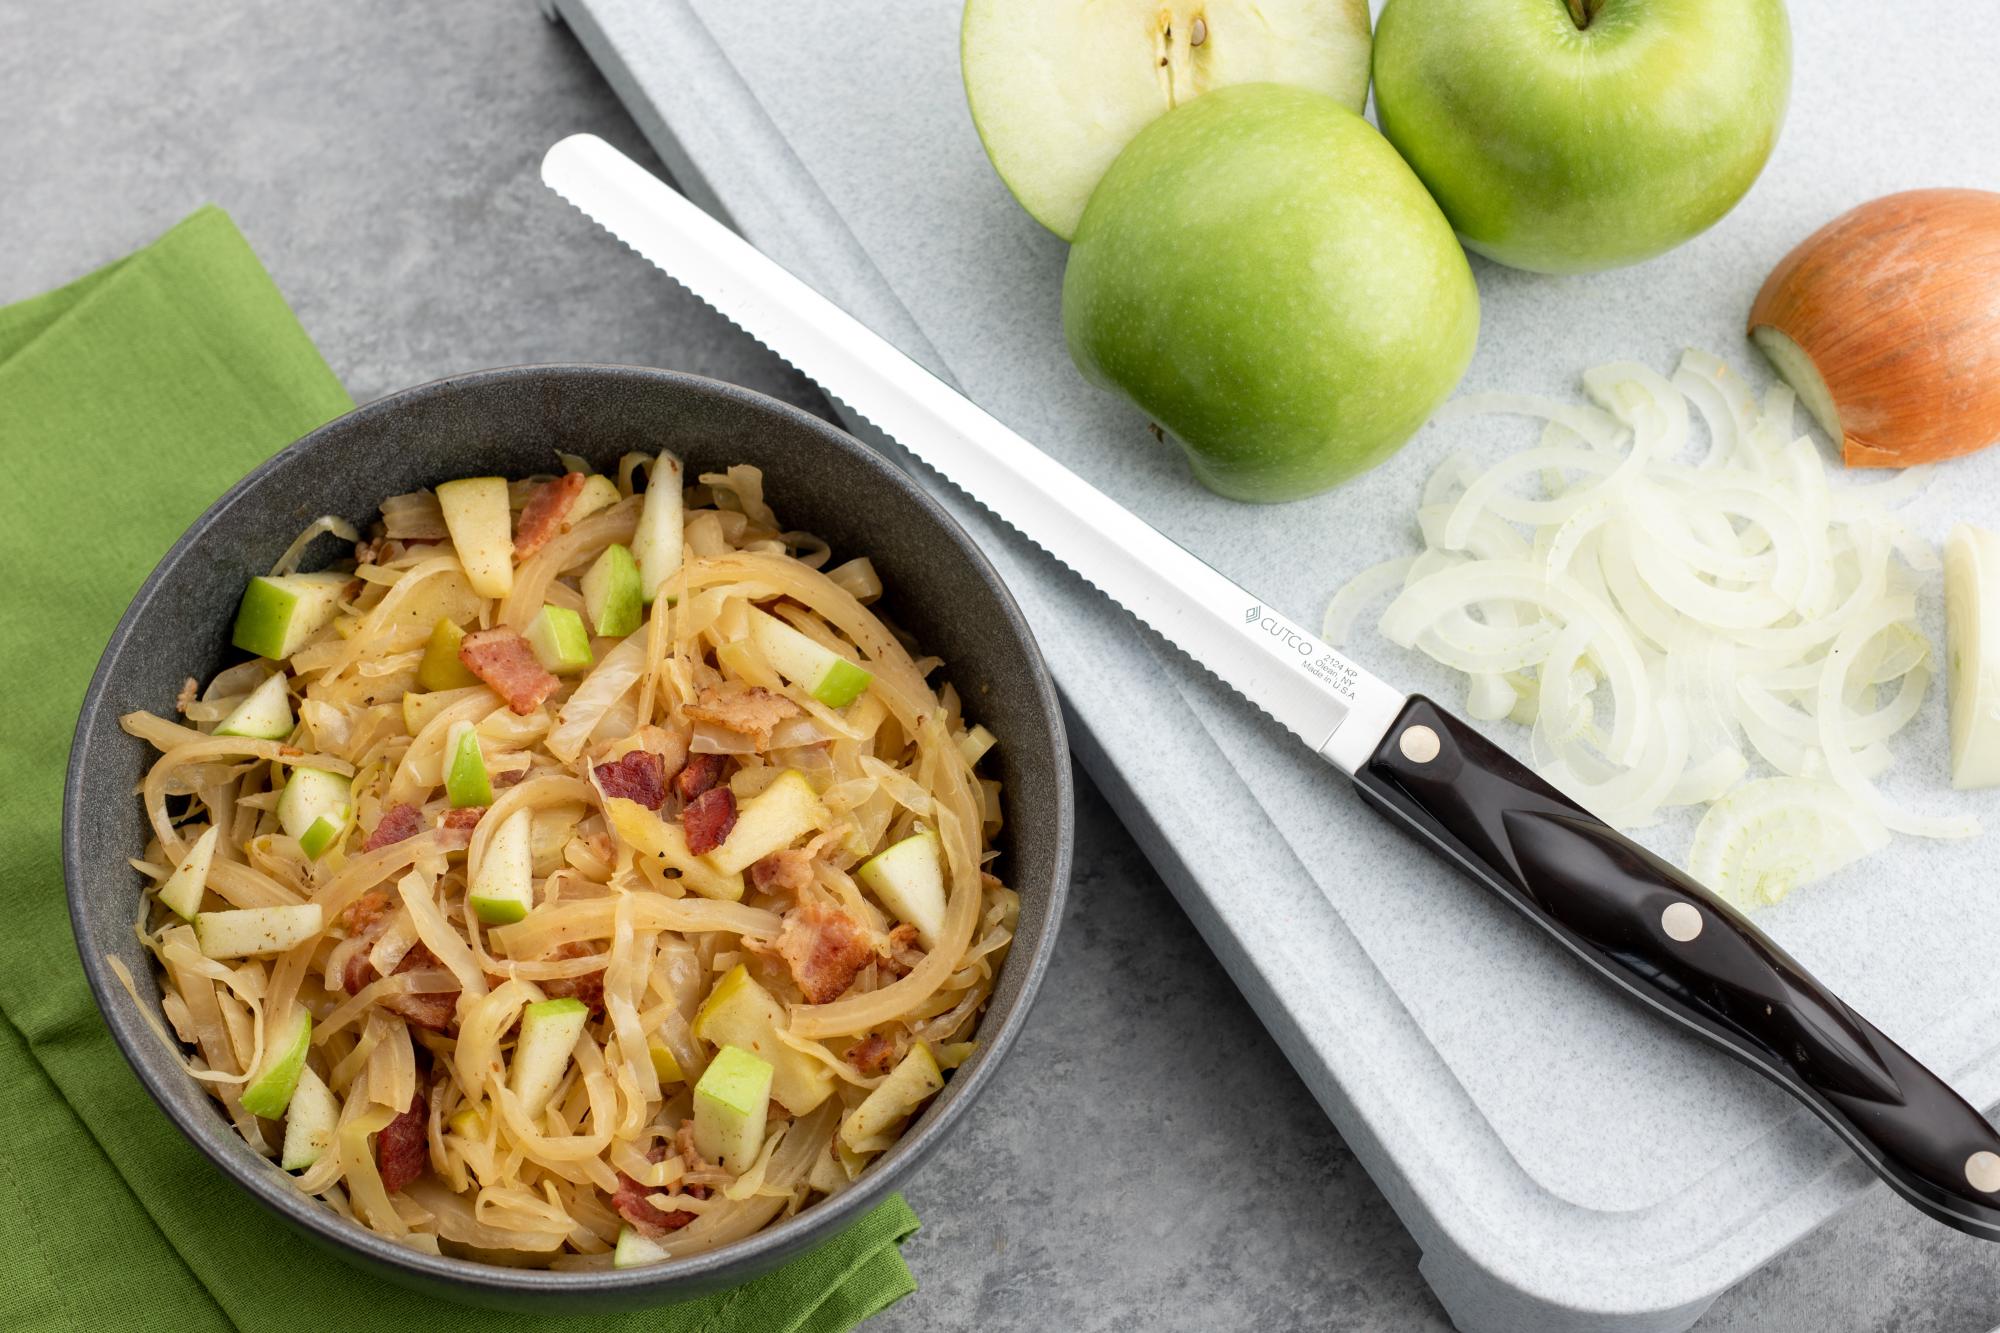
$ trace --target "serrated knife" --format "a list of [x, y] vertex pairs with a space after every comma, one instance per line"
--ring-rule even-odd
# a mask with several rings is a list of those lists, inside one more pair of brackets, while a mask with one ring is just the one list
[[1751, 923], [1677, 869], [1611, 829], [1430, 699], [1397, 691], [1177, 545], [953, 389], [595, 135], [575, 135], [546, 154], [542, 178], [555, 192], [906, 448], [917, 459], [1074, 571], [1349, 775], [1369, 803], [1509, 902], [1613, 983], [1762, 1072], [1804, 1102], [1895, 1190], [1928, 1215], [1975, 1236], [2000, 1240], [2000, 1134], [1947, 1084], [1814, 979]]

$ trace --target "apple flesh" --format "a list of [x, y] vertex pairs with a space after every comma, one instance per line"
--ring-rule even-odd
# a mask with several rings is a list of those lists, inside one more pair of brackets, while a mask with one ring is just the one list
[[243, 1108], [260, 1117], [272, 1120], [284, 1116], [304, 1069], [310, 1043], [311, 1023], [310, 1014], [303, 1005], [296, 1005], [285, 1021], [266, 1030], [264, 1058], [240, 1095]]
[[739, 1174], [750, 1169], [763, 1145], [774, 1072], [773, 1065], [733, 1045], [723, 1045], [694, 1088], [693, 1142], [699, 1155]]
[[615, 543], [600, 554], [583, 576], [580, 585], [590, 626], [601, 637], [622, 637], [638, 629], [643, 618], [645, 600], [639, 568], [630, 550]]
[[332, 846], [347, 829], [352, 813], [351, 784], [347, 778], [318, 769], [300, 767], [294, 769], [278, 800], [277, 813], [280, 826], [284, 833], [297, 839], [309, 859], [316, 859]]
[[777, 1033], [787, 1022], [784, 1009], [774, 996], [749, 975], [746, 966], [738, 964], [716, 983], [692, 1023], [692, 1034], [699, 1040], [720, 1046], [737, 1046], [769, 1063], [774, 1070], [771, 1094], [793, 1116], [805, 1115], [831, 1095], [836, 1078], [824, 1063], [782, 1040]]
[[350, 576], [335, 572], [251, 578], [242, 598], [232, 632], [233, 645], [263, 658], [282, 659], [291, 656], [314, 634], [334, 620]]
[[1185, 447], [1197, 479], [1225, 496], [1250, 501], [1288, 501], [1322, 491], [1382, 461], [1400, 447], [1456, 385], [1472, 354], [1478, 329], [1478, 300], [1469, 265], [1443, 216], [1393, 149], [1360, 116], [1321, 94], [1268, 84], [1222, 88], [1163, 116], [1140, 134], [1112, 165], [1090, 200], [1072, 246], [1062, 289], [1064, 328], [1072, 358], [1087, 380], [1121, 391]]
[[528, 1004], [522, 1011], [519, 1036], [509, 1070], [509, 1085], [528, 1119], [538, 1118], [555, 1092], [570, 1063], [573, 1049], [588, 1019], [589, 1010], [584, 1002], [572, 996]]
[[507, 816], [486, 844], [479, 867], [468, 891], [467, 903], [482, 923], [501, 926], [523, 919], [533, 905], [532, 812], [523, 808]]
[[683, 561], [684, 519], [683, 468], [679, 459], [667, 450], [659, 453], [645, 492], [639, 522], [630, 550], [640, 570], [643, 599], [649, 604], [656, 598], [660, 585], [678, 571]]
[[287, 679], [282, 669], [268, 677], [236, 706], [215, 728], [214, 735], [266, 739], [288, 738], [296, 725], [290, 705]]
[[1416, 172], [1469, 248], [1508, 266], [1543, 272], [1586, 272], [1635, 263], [1681, 244], [1721, 219], [1750, 188], [1776, 143], [1786, 108], [1790, 79], [1790, 35], [1783, 0], [1566, 0], [1388, 0], [1377, 27], [1373, 67], [1377, 116], [1383, 132]]
[[1369, 18], [1366, 0], [1093, 0], [968, 0], [962, 19], [961, 63], [971, 117], [996, 172], [1028, 214], [1065, 240], [1073, 236], [1093, 188], [1127, 143], [1158, 116], [1218, 87], [1269, 81], [1319, 91], [1359, 113], [1365, 103], [1369, 76]]
[[912, 1114], [920, 1104], [944, 1086], [943, 1075], [930, 1049], [919, 1040], [904, 1058], [843, 1121], [839, 1133], [840, 1140], [851, 1149], [864, 1151], [875, 1146], [874, 1141]]
[[770, 853], [789, 847], [800, 837], [826, 827], [831, 817], [803, 774], [797, 770], [786, 770], [771, 784], [739, 807], [736, 823], [723, 843], [705, 855], [707, 860], [724, 875], [738, 873]]
[[591, 666], [593, 659], [588, 634], [581, 616], [572, 609], [545, 604], [529, 624], [523, 635], [543, 668], [555, 675], [574, 675]]
[[750, 613], [750, 639], [772, 669], [828, 707], [843, 708], [852, 703], [873, 681], [872, 674], [768, 613], [753, 609]]
[[465, 630], [449, 618], [442, 617], [437, 620], [429, 637], [418, 668], [417, 681], [424, 691], [440, 691], [466, 688], [480, 684], [478, 677], [468, 669], [458, 655], [466, 634]]
[[435, 491], [452, 543], [472, 589], [482, 597], [503, 598], [511, 591], [513, 576], [513, 543], [508, 485], [503, 477], [476, 477], [458, 479], [440, 484]]
[[320, 933], [323, 928], [323, 908], [317, 903], [298, 904], [197, 913], [193, 925], [199, 949], [206, 957], [218, 959], [267, 956], [288, 950]]
[[493, 800], [493, 789], [476, 728], [470, 722], [459, 722], [449, 730], [446, 748], [448, 758], [444, 779], [448, 802], [453, 809], [489, 806]]
[[286, 1121], [280, 1163], [285, 1171], [299, 1171], [313, 1166], [332, 1145], [340, 1114], [340, 1106], [324, 1082], [308, 1065], [300, 1070], [297, 1083], [285, 1112]]
[[208, 874], [213, 864], [219, 829], [211, 825], [199, 835], [184, 855], [182, 860], [158, 891], [159, 900], [184, 920], [192, 922], [197, 914], [205, 892]]
[[854, 877], [900, 920], [914, 926], [925, 949], [935, 948], [942, 934], [947, 900], [939, 840], [934, 832], [924, 831], [902, 839], [858, 867]]

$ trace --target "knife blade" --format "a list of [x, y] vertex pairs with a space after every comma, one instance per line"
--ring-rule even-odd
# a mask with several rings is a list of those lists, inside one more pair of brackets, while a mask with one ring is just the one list
[[915, 458], [1070, 568], [1349, 775], [1366, 800], [1524, 913], [1607, 979], [1764, 1074], [1795, 1095], [1904, 1198], [1932, 1217], [1981, 1238], [2000, 1240], [2000, 1134], [1944, 1081], [1845, 1004], [1746, 919], [1673, 866], [1621, 836], [1433, 701], [1396, 690], [1179, 546], [955, 390], [595, 135], [575, 135], [556, 144], [543, 159], [542, 178], [557, 194], [905, 447]]

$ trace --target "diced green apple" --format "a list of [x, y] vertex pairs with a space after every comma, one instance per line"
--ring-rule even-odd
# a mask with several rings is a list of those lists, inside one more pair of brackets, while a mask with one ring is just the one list
[[780, 675], [828, 707], [841, 708], [851, 704], [872, 683], [872, 674], [768, 613], [753, 609], [750, 618], [750, 635], [757, 649]]
[[642, 623], [645, 601], [639, 568], [630, 550], [622, 545], [614, 544], [606, 549], [584, 574], [580, 585], [591, 626], [599, 636], [620, 637], [634, 632]]
[[685, 1081], [685, 1075], [673, 1051], [662, 1042], [654, 1041], [649, 1044], [649, 1053], [656, 1076], [663, 1085]]
[[906, 837], [862, 864], [854, 873], [858, 882], [872, 893], [898, 919], [915, 927], [926, 949], [935, 948], [943, 930], [946, 907], [946, 895], [940, 846], [936, 832], [924, 831]]
[[234, 646], [268, 659], [286, 659], [336, 616], [340, 598], [349, 581], [349, 575], [330, 572], [251, 578], [243, 596], [232, 631]]
[[800, 836], [826, 827], [831, 817], [802, 773], [789, 769], [762, 792], [741, 805], [735, 825], [723, 844], [706, 855], [709, 861], [723, 873], [738, 873], [769, 853], [789, 847]]
[[459, 658], [459, 650], [465, 636], [465, 630], [448, 618], [441, 617], [434, 626], [418, 668], [417, 681], [424, 691], [440, 691], [470, 687], [481, 683]]
[[683, 557], [684, 504], [682, 491], [683, 471], [681, 461], [669, 451], [662, 451], [652, 472], [631, 550], [640, 570], [644, 601], [651, 604], [663, 583], [680, 569]]
[[276, 1119], [284, 1115], [301, 1077], [310, 1043], [311, 1023], [310, 1012], [302, 1005], [295, 1005], [289, 1015], [273, 1029], [267, 1020], [264, 1057], [241, 1093], [241, 1105], [253, 1114], [268, 1119]]
[[340, 807], [335, 810], [315, 818], [298, 840], [300, 848], [309, 859], [316, 860], [337, 843], [347, 831], [351, 817], [351, 808]]
[[447, 738], [445, 784], [448, 800], [452, 808], [483, 807], [493, 802], [493, 790], [476, 727], [468, 721], [452, 725]]
[[345, 833], [352, 818], [351, 785], [347, 778], [319, 769], [300, 767], [294, 769], [280, 797], [277, 810], [280, 827], [289, 836], [296, 838], [309, 858], [316, 859]]
[[944, 1086], [943, 1076], [929, 1048], [917, 1041], [905, 1057], [844, 1120], [838, 1137], [851, 1148], [857, 1148], [903, 1121], [924, 1101]]
[[286, 1120], [280, 1164], [286, 1171], [299, 1171], [313, 1166], [332, 1145], [340, 1114], [339, 1104], [322, 1079], [307, 1065], [301, 1069], [285, 1115]]
[[638, 1267], [661, 1262], [671, 1257], [665, 1250], [628, 1223], [622, 1227], [612, 1258], [613, 1268], [620, 1269]]
[[604, 475], [589, 474], [564, 520], [564, 529], [573, 528], [587, 517], [619, 503], [622, 497], [615, 483]]
[[533, 904], [532, 835], [532, 812], [523, 808], [506, 817], [487, 844], [475, 880], [468, 894], [468, 904], [483, 923], [497, 926], [521, 920]]
[[502, 598], [511, 591], [513, 579], [513, 543], [507, 481], [499, 477], [462, 478], [440, 484], [435, 491], [454, 547], [472, 589], [482, 597]]
[[780, 1039], [778, 1032], [787, 1025], [785, 1010], [739, 963], [715, 985], [691, 1024], [694, 1037], [715, 1046], [737, 1046], [770, 1064], [774, 1071], [771, 1093], [792, 1115], [804, 1115], [824, 1101], [834, 1088], [834, 1075], [826, 1065]]
[[192, 844], [177, 867], [158, 891], [159, 900], [184, 920], [192, 921], [197, 914], [205, 891], [208, 873], [213, 862], [219, 831], [217, 827], [211, 825]]
[[199, 948], [205, 956], [216, 959], [264, 956], [285, 952], [319, 933], [323, 927], [323, 908], [317, 903], [298, 904], [197, 913], [192, 924]]
[[268, 739], [288, 738], [296, 725], [289, 701], [287, 678], [282, 670], [266, 678], [217, 725], [213, 735]]
[[571, 675], [582, 671], [593, 663], [588, 633], [580, 616], [572, 609], [545, 604], [529, 624], [524, 635], [544, 669], [555, 675]]
[[695, 1086], [693, 1140], [698, 1154], [740, 1175], [753, 1164], [763, 1144], [774, 1072], [771, 1064], [734, 1045], [723, 1046]]
[[540, 1117], [570, 1064], [572, 1052], [589, 1016], [589, 1009], [580, 999], [565, 997], [528, 1004], [522, 1012], [519, 1036], [509, 1070], [509, 1085], [529, 1119]]

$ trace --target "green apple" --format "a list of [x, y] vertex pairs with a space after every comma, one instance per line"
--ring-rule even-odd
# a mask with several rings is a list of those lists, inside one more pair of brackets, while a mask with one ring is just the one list
[[345, 833], [352, 817], [352, 799], [350, 779], [322, 770], [299, 766], [294, 769], [278, 801], [277, 814], [281, 830], [297, 840], [309, 859], [317, 859]]
[[622, 1227], [613, 1252], [612, 1265], [615, 1269], [632, 1268], [662, 1262], [671, 1257], [666, 1250], [631, 1225], [627, 1224]]
[[244, 1087], [240, 1100], [245, 1109], [262, 1118], [275, 1119], [284, 1115], [303, 1071], [310, 1043], [311, 1017], [304, 1005], [295, 1005], [287, 1019], [275, 1025], [267, 1024], [263, 1059]]
[[1369, 18], [1366, 0], [1028, 0], [967, 0], [961, 27], [961, 63], [971, 117], [998, 175], [1029, 214], [1065, 240], [1073, 236], [1092, 189], [1126, 144], [1160, 114], [1221, 86], [1270, 81], [1320, 91], [1359, 113], [1368, 90]]
[[1443, 216], [1393, 149], [1361, 118], [1328, 96], [1265, 83], [1219, 89], [1164, 115], [1137, 136], [1106, 173], [1085, 211], [1070, 253], [1063, 286], [1063, 321], [1072, 358], [1087, 380], [1120, 390], [1185, 447], [1197, 479], [1225, 496], [1256, 502], [1296, 499], [1326, 489], [1386, 459], [1418, 428], [1458, 382], [1477, 341], [1478, 300], [1469, 265]]
[[158, 890], [159, 900], [184, 920], [192, 921], [197, 914], [205, 891], [208, 874], [213, 862], [219, 831], [217, 827], [211, 825], [195, 839], [176, 868]]
[[638, 629], [643, 619], [645, 598], [639, 568], [630, 550], [615, 543], [600, 554], [583, 576], [580, 585], [591, 626], [599, 636], [622, 637]]
[[590, 666], [593, 661], [588, 632], [580, 615], [572, 609], [545, 604], [526, 628], [524, 636], [544, 669], [555, 675], [573, 675]]
[[800, 836], [826, 827], [831, 817], [802, 773], [790, 768], [757, 795], [740, 805], [735, 823], [725, 841], [707, 854], [707, 859], [723, 874], [738, 873], [770, 853], [789, 847]]
[[507, 816], [487, 842], [476, 877], [468, 890], [467, 903], [482, 922], [491, 925], [508, 924], [523, 919], [533, 905], [532, 812], [523, 808]]
[[946, 898], [940, 845], [936, 833], [927, 830], [904, 838], [862, 864], [855, 872], [855, 878], [900, 920], [914, 925], [926, 949], [935, 948], [944, 926]]
[[832, 1094], [836, 1078], [826, 1064], [782, 1040], [777, 1033], [787, 1025], [785, 1010], [773, 995], [748, 974], [747, 968], [739, 963], [714, 985], [691, 1025], [695, 1038], [717, 1046], [738, 1046], [769, 1064], [774, 1071], [771, 1093], [791, 1115], [805, 1115]]
[[842, 708], [852, 703], [874, 679], [871, 673], [829, 649], [792, 626], [767, 613], [753, 608], [749, 614], [750, 639], [772, 669], [828, 707]]
[[322, 1079], [308, 1065], [300, 1069], [297, 1083], [285, 1112], [286, 1119], [280, 1164], [287, 1171], [305, 1170], [315, 1164], [332, 1145], [340, 1114], [340, 1106]]
[[723, 1045], [694, 1088], [693, 1142], [699, 1155], [739, 1174], [751, 1167], [763, 1145], [774, 1072], [773, 1065], [736, 1046]]
[[458, 479], [440, 484], [435, 491], [451, 540], [472, 589], [482, 597], [503, 598], [511, 591], [513, 577], [513, 543], [508, 485], [503, 477], [477, 477]]
[[509, 1085], [529, 1119], [537, 1118], [546, 1107], [568, 1067], [572, 1052], [589, 1016], [588, 1005], [572, 996], [531, 1003], [523, 1009], [519, 1034], [509, 1071]]
[[264, 658], [283, 659], [295, 652], [307, 639], [331, 622], [338, 612], [340, 598], [351, 577], [337, 572], [251, 578], [241, 601], [231, 635], [234, 646]]
[[944, 1079], [932, 1051], [919, 1040], [905, 1057], [842, 1122], [838, 1137], [850, 1148], [859, 1150], [872, 1139], [892, 1128], [906, 1118], [925, 1100], [943, 1087]]
[[741, 872], [722, 872], [705, 856], [695, 855], [688, 846], [683, 825], [662, 820], [656, 813], [630, 799], [612, 798], [605, 800], [606, 816], [619, 838], [641, 855], [654, 858], [662, 867], [678, 872], [680, 885], [706, 898], [735, 902], [742, 899], [746, 887]]
[[657, 1078], [662, 1085], [666, 1085], [685, 1081], [685, 1074], [672, 1050], [662, 1042], [654, 1041], [649, 1044], [649, 1055]]
[[401, 707], [406, 729], [413, 738], [440, 714], [475, 696], [485, 694], [492, 698], [494, 708], [500, 707], [497, 696], [492, 696], [485, 686], [476, 684], [468, 687], [424, 692], [408, 692], [402, 696]]
[[645, 492], [638, 526], [630, 550], [640, 569], [643, 599], [649, 604], [656, 598], [660, 585], [678, 571], [683, 559], [684, 521], [683, 468], [679, 459], [669, 451], [660, 451]]
[[434, 626], [418, 668], [417, 681], [424, 691], [440, 691], [466, 688], [480, 683], [478, 677], [465, 666], [458, 654], [466, 633], [464, 629], [450, 619], [441, 617]]
[[197, 913], [193, 924], [198, 946], [205, 956], [216, 959], [263, 956], [282, 953], [320, 933], [323, 928], [323, 908], [317, 903], [298, 904]]
[[1469, 248], [1506, 265], [1542, 272], [1587, 272], [1638, 262], [1685, 242], [1723, 217], [1749, 189], [1773, 149], [1784, 117], [1790, 82], [1790, 36], [1784, 0], [1387, 0], [1377, 30], [1373, 67], [1377, 115], [1383, 132], [1417, 173]]
[[493, 790], [476, 727], [469, 722], [461, 722], [453, 725], [448, 733], [446, 747], [447, 760], [444, 781], [449, 804], [452, 808], [485, 807], [493, 802]]
[[281, 669], [268, 677], [236, 706], [216, 727], [213, 735], [268, 739], [282, 739], [289, 737], [296, 723], [289, 703], [288, 682]]

